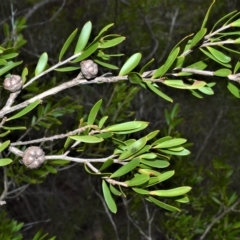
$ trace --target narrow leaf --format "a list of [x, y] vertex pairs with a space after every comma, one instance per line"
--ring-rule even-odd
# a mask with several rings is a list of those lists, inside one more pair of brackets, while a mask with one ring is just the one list
[[232, 59], [220, 51], [211, 47], [207, 47], [207, 48], [209, 51], [215, 58], [224, 63], [229, 63], [231, 60]]
[[149, 180], [149, 176], [145, 174], [139, 174], [137, 175], [133, 178], [130, 180], [125, 182], [128, 186], [132, 187], [133, 186], [137, 186], [141, 185], [145, 183]]
[[121, 167], [110, 176], [110, 178], [113, 178], [122, 176], [128, 173], [137, 167], [140, 162], [140, 159], [138, 158], [134, 159], [133, 159], [125, 165]]
[[69, 67], [58, 68], [54, 69], [55, 71], [62, 72], [66, 72], [78, 70], [80, 69], [80, 67], [72, 66], [67, 66]]
[[161, 160], [149, 160], [141, 159], [141, 163], [142, 163], [149, 166], [156, 168], [165, 168], [169, 166], [171, 164], [167, 161]]
[[115, 202], [112, 196], [108, 186], [106, 182], [103, 179], [102, 184], [102, 188], [105, 201], [107, 205], [111, 212], [116, 213], [117, 211], [117, 207]]
[[132, 72], [128, 74], [128, 78], [131, 83], [134, 84], [140, 84], [142, 82], [142, 78], [140, 74], [135, 72]]
[[150, 191], [150, 194], [153, 195], [159, 196], [162, 197], [174, 197], [185, 194], [191, 190], [191, 187], [185, 186], [184, 187], [180, 187], [172, 189], [166, 190], [160, 190]]
[[60, 52], [59, 56], [59, 60], [60, 62], [62, 58], [65, 53], [69, 47], [74, 38], [75, 37], [78, 30], [79, 29], [75, 29], [68, 38], [64, 44]]
[[6, 141], [1, 144], [0, 145], [0, 152], [1, 152], [9, 146], [10, 142], [8, 139], [7, 141]]
[[87, 58], [93, 54], [97, 49], [99, 44], [97, 41], [96, 43], [95, 43], [90, 46], [85, 50], [84, 51], [81, 55], [72, 61], [74, 63], [79, 62]]
[[240, 98], [240, 95], [239, 90], [236, 86], [229, 82], [228, 83], [227, 87], [228, 89], [235, 97]]
[[0, 166], [4, 166], [9, 164], [13, 161], [11, 159], [7, 158], [4, 158], [0, 159]]
[[94, 63], [95, 62], [98, 64], [110, 69], [117, 70], [119, 69], [117, 66], [104, 62], [97, 60], [99, 59], [94, 59]]
[[149, 82], [146, 82], [147, 85], [150, 89], [151, 90], [159, 96], [166, 100], [170, 102], [174, 102], [173, 101], [170, 97], [163, 93], [160, 89], [155, 87], [154, 85], [153, 87], [153, 84]]
[[214, 72], [214, 76], [225, 77], [226, 77], [232, 73], [233, 72], [229, 69], [220, 69]]
[[25, 115], [32, 110], [43, 101], [39, 100], [37, 100], [35, 101], [34, 102], [30, 104], [22, 110], [13, 116], [7, 119], [7, 121], [8, 121], [19, 118]]
[[92, 29], [92, 24], [89, 20], [83, 27], [79, 36], [78, 41], [75, 48], [74, 53], [75, 54], [81, 52], [86, 46], [89, 40]]
[[163, 68], [160, 75], [156, 73], [158, 72], [157, 71], [153, 74], [152, 78], [162, 77], [169, 69], [172, 65], [176, 59], [179, 53], [180, 49], [180, 47], [178, 47], [172, 51], [169, 55], [166, 61], [163, 66]]
[[160, 207], [165, 209], [169, 211], [176, 212], [181, 212], [181, 210], [173, 206], [169, 205], [154, 198], [150, 196], [150, 197], [147, 198], [147, 199], [155, 204]]
[[136, 141], [127, 147], [122, 153], [119, 157], [119, 160], [123, 160], [128, 158], [134, 154], [139, 151], [146, 145], [147, 139], [148, 138], [144, 137]]
[[191, 41], [190, 46], [190, 48], [194, 47], [200, 40], [202, 40], [205, 35], [207, 31], [207, 29], [205, 28], [203, 28], [199, 30], [196, 34]]
[[168, 148], [181, 145], [182, 144], [186, 142], [188, 140], [181, 138], [177, 138], [169, 140], [168, 140], [161, 143], [153, 147], [156, 148]]
[[46, 67], [48, 60], [48, 56], [46, 52], [42, 54], [39, 59], [35, 70], [35, 76], [36, 76], [43, 72]]
[[96, 103], [95, 104], [92, 108], [89, 114], [87, 122], [90, 126], [91, 125], [93, 124], [95, 120], [97, 115], [102, 103], [102, 99], [100, 100]]
[[142, 57], [143, 56], [139, 53], [136, 53], [132, 55], [124, 64], [121, 69], [119, 73], [119, 76], [123, 76], [126, 75], [134, 69], [139, 63]]
[[124, 41], [126, 38], [127, 37], [118, 37], [116, 38], [102, 42], [100, 42], [99, 48], [104, 48], [102, 49], [106, 48], [109, 48], [117, 45]]
[[129, 121], [131, 122], [127, 122], [113, 125], [106, 128], [103, 130], [115, 132], [120, 131], [124, 131], [136, 129], [140, 128], [145, 122], [139, 121]]
[[71, 139], [82, 142], [89, 143], [98, 143], [104, 141], [102, 140], [104, 139], [93, 136], [70, 136]]
[[23, 62], [22, 61], [18, 62], [14, 62], [16, 63], [10, 62], [5, 66], [1, 68], [0, 69], [0, 76], [1, 76], [13, 68], [21, 64]]
[[202, 24], [201, 29], [205, 28], [205, 26], [207, 22], [209, 15], [211, 11], [211, 9], [213, 5], [215, 2], [215, 0], [213, 0], [213, 1], [208, 10], [206, 14]]

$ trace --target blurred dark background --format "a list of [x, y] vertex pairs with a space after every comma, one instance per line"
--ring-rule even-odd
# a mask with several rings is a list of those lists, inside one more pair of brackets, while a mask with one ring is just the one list
[[[1, 0], [0, 7], [0, 28], [5, 23], [11, 24], [12, 19], [24, 16], [27, 20], [27, 27], [22, 33], [27, 42], [20, 50], [20, 57], [28, 67], [35, 66], [40, 55], [44, 52], [48, 53], [51, 65], [57, 63], [59, 51], [67, 38], [75, 28], [81, 28], [88, 20], [92, 21], [93, 27], [92, 39], [101, 28], [110, 23], [116, 23], [110, 32], [121, 34], [126, 37], [126, 41], [117, 47], [117, 51], [128, 56], [136, 52], [141, 52], [143, 56], [143, 64], [152, 58], [156, 59], [151, 69], [157, 68], [166, 58], [174, 45], [187, 35], [198, 31], [208, 8], [212, 1], [192, 0], [107, 0]], [[30, 239], [31, 234], [41, 227], [45, 230], [61, 239], [115, 239], [115, 232], [103, 206], [99, 179], [86, 173], [81, 165], [74, 165], [55, 175], [49, 175], [42, 184], [29, 186], [19, 197], [9, 200], [5, 207], [12, 217], [19, 221], [26, 222], [24, 232], [26, 239]], [[232, 176], [232, 189], [239, 189], [239, 145], [240, 127], [239, 123], [240, 111], [239, 100], [231, 95], [226, 87], [227, 82], [223, 79], [213, 79], [219, 83], [214, 89], [215, 95], [197, 99], [188, 92], [174, 89], [164, 89], [180, 106], [180, 115], [185, 119], [179, 126], [178, 131], [190, 141], [194, 143], [187, 161], [191, 161], [196, 166], [210, 168], [212, 160], [216, 158], [221, 159], [234, 168], [235, 172]], [[127, 103], [130, 112], [129, 119], [138, 119], [150, 121], [150, 130], [166, 128], [166, 122], [164, 116], [164, 109], [172, 108], [172, 104], [140, 88], [133, 100]], [[111, 85], [85, 87], [84, 91], [79, 88], [71, 89], [62, 94], [74, 96], [87, 112], [98, 99], [103, 98], [106, 106], [116, 84]], [[123, 203], [119, 199], [119, 210], [117, 214], [112, 216], [117, 228], [119, 239], [140, 239], [145, 239], [127, 218]], [[240, 1], [234, 0], [218, 0], [211, 13], [207, 26], [211, 28], [217, 19], [232, 11], [240, 8]], [[130, 216], [144, 229], [146, 219], [145, 215], [146, 203], [140, 200], [133, 199]], [[153, 222], [152, 239], [166, 239], [158, 216]], [[71, 124], [75, 119], [68, 115], [68, 121], [63, 125], [59, 126], [59, 133], [71, 128]], [[126, 58], [113, 59], [111, 63], [121, 66]], [[55, 75], [59, 83], [72, 75]], [[0, 31], [0, 40], [4, 42], [4, 35]], [[46, 77], [44, 81], [52, 80], [52, 75]], [[107, 69], [100, 69], [100, 73], [107, 73]], [[149, 211], [154, 211], [154, 206], [148, 206]], [[159, 213], [162, 218], [165, 213]]]

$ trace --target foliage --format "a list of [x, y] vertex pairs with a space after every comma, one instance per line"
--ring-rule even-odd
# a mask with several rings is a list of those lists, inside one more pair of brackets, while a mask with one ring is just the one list
[[[199, 234], [204, 234], [204, 229], [198, 229], [204, 225], [206, 221], [199, 210], [217, 204], [226, 212], [226, 207], [231, 210], [233, 205], [237, 203], [237, 193], [232, 193], [230, 198], [226, 188], [231, 172], [227, 166], [221, 165], [219, 161], [215, 162], [213, 173], [209, 171], [214, 181], [218, 182], [223, 178], [214, 172], [218, 168], [226, 168], [228, 178], [224, 179], [220, 189], [220, 196], [215, 188], [209, 188], [211, 198], [204, 198], [203, 202], [209, 204], [194, 206], [188, 211], [194, 211], [194, 216], [189, 218], [187, 207], [183, 209], [183, 213], [180, 220], [175, 220], [182, 208], [182, 204], [188, 203], [190, 199], [186, 195], [192, 187], [201, 182], [193, 176], [188, 176], [193, 180], [188, 182], [173, 180], [173, 176], [185, 175], [172, 169], [174, 159], [181, 159], [191, 153], [188, 149], [190, 145], [185, 138], [172, 130], [183, 120], [178, 118], [179, 106], [175, 105], [171, 111], [165, 111], [165, 118], [169, 126], [161, 136], [159, 129], [143, 134], [150, 122], [133, 119], [126, 120], [133, 115], [123, 112], [141, 87], [172, 103], [172, 97], [168, 96], [164, 90], [168, 87], [190, 91], [196, 97], [201, 98], [205, 95], [213, 95], [216, 82], [207, 82], [202, 76], [216, 77], [228, 79], [227, 88], [235, 97], [240, 98], [239, 90], [236, 85], [239, 81], [239, 73], [240, 63], [233, 58], [239, 54], [235, 47], [239, 42], [239, 25], [238, 13], [233, 12], [219, 19], [209, 32], [206, 26], [213, 3], [209, 9], [198, 32], [183, 39], [171, 50], [164, 63], [157, 68], [149, 70], [153, 59], [141, 67], [142, 53], [134, 53], [119, 67], [111, 63], [111, 58], [120, 58], [124, 55], [118, 52], [116, 47], [124, 41], [125, 37], [118, 34], [108, 34], [109, 28], [114, 27], [112, 23], [105, 26], [96, 36], [92, 37], [92, 25], [90, 21], [85, 24], [77, 37], [78, 29], [74, 30], [66, 40], [58, 55], [58, 62], [52, 65], [46, 52], [42, 53], [33, 69], [26, 67], [20, 68], [22, 61], [16, 61], [19, 49], [25, 42], [20, 32], [25, 26], [25, 19], [20, 19], [15, 22], [17, 38], [11, 38], [8, 25], [4, 25], [6, 41], [0, 47], [0, 76], [5, 79], [19, 72], [23, 81], [21, 89], [8, 95], [4, 91], [4, 98], [0, 100], [5, 103], [0, 112], [1, 143], [0, 148], [1, 156], [0, 165], [4, 167], [5, 181], [9, 177], [14, 184], [41, 184], [49, 174], [55, 174], [73, 162], [82, 163], [87, 173], [101, 178], [103, 197], [108, 208], [111, 212], [116, 213], [118, 205], [116, 199], [120, 197], [125, 198], [136, 194], [163, 209], [175, 213], [168, 213], [171, 218], [163, 225], [168, 229], [169, 235], [181, 239], [187, 235], [192, 238]], [[101, 99], [93, 105], [88, 114], [82, 112], [82, 107], [72, 101], [71, 96], [54, 99], [57, 94], [75, 86], [85, 87], [91, 84], [115, 83], [119, 84], [115, 87], [113, 96], [106, 105]], [[97, 64], [112, 71], [119, 71], [116, 76], [107, 73], [87, 81], [81, 72], [72, 79], [59, 84], [53, 76], [51, 83], [44, 85], [38, 80], [48, 74], [67, 74], [71, 75], [80, 70], [79, 63], [87, 59], [91, 59]], [[27, 146], [37, 145], [45, 151], [45, 163], [34, 170], [28, 169], [16, 160], [23, 157]], [[225, 232], [219, 231], [219, 237], [235, 237], [238, 233], [239, 223], [226, 225], [227, 215], [223, 216]], [[193, 233], [180, 231], [176, 237], [170, 230], [171, 221], [178, 221], [180, 227], [190, 229], [189, 225], [194, 222], [198, 231]], [[58, 126], [64, 123], [64, 116], [68, 119], [68, 114], [74, 114], [74, 122], [69, 129], [59, 130]], [[7, 199], [7, 188], [2, 195], [1, 200]], [[34, 131], [40, 131], [40, 136], [34, 138]], [[199, 188], [194, 194], [199, 195], [203, 190]], [[199, 203], [202, 199], [197, 197], [193, 201]], [[24, 131], [18, 138], [18, 131]], [[197, 52], [200, 59], [194, 57]], [[102, 152], [97, 150], [106, 147]], [[42, 234], [38, 232], [36, 239]], [[54, 144], [47, 144], [54, 140]], [[213, 232], [218, 230], [212, 227]]]

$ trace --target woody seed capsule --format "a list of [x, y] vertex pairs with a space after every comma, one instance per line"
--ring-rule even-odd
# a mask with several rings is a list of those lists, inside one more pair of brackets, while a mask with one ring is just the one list
[[91, 60], [85, 60], [80, 63], [81, 69], [81, 71], [83, 75], [86, 79], [92, 79], [96, 77], [98, 72], [98, 65]]
[[35, 146], [31, 146], [26, 149], [23, 154], [23, 161], [22, 161], [25, 166], [32, 169], [37, 168], [44, 162], [45, 158], [45, 154], [43, 150], [39, 147]]
[[12, 75], [9, 77], [5, 78], [3, 85], [4, 89], [9, 90], [11, 92], [15, 92], [21, 89], [23, 85], [23, 82], [20, 76], [16, 75]]

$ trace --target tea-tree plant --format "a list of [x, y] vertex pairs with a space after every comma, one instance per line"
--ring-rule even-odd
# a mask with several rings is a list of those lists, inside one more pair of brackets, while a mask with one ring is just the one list
[[[137, 133], [147, 128], [149, 122], [132, 119], [132, 121], [123, 121], [112, 124], [107, 115], [102, 114], [105, 107], [101, 99], [94, 105], [88, 113], [79, 117], [71, 130], [64, 129], [56, 131], [55, 126], [61, 124], [61, 117], [79, 110], [76, 106], [66, 105], [66, 99], [60, 93], [72, 87], [96, 84], [126, 83], [129, 88], [141, 87], [172, 103], [173, 99], [161, 89], [167, 87], [190, 91], [197, 98], [202, 98], [204, 94], [213, 95], [213, 88], [216, 82], [208, 82], [209, 78], [217, 77], [227, 80], [227, 87], [234, 96], [240, 97], [239, 90], [236, 85], [239, 80], [239, 72], [240, 62], [233, 58], [239, 54], [235, 46], [240, 43], [239, 32], [240, 20], [236, 11], [228, 14], [218, 20], [212, 29], [207, 29], [206, 25], [212, 5], [211, 5], [198, 33], [187, 36], [174, 47], [163, 64], [156, 69], [150, 69], [153, 59], [141, 67], [142, 53], [135, 53], [128, 57], [122, 66], [116, 66], [111, 63], [112, 58], [124, 57], [122, 53], [114, 52], [115, 47], [124, 41], [126, 37], [106, 33], [114, 24], [107, 25], [96, 36], [92, 36], [92, 25], [90, 21], [85, 24], [78, 35], [78, 29], [74, 30], [65, 42], [59, 53], [58, 63], [52, 65], [46, 52], [42, 54], [33, 70], [24, 66], [23, 62], [14, 60], [18, 55], [18, 50], [24, 43], [24, 39], [20, 33], [13, 38], [7, 38], [0, 48], [0, 75], [2, 79], [2, 89], [0, 114], [1, 142], [0, 148], [1, 156], [0, 165], [4, 167], [3, 191], [1, 197], [1, 205], [7, 199], [13, 186], [24, 182], [30, 184], [42, 183], [49, 173], [56, 173], [67, 164], [76, 163], [82, 164], [87, 172], [101, 179], [103, 196], [110, 211], [117, 213], [116, 198], [120, 196], [127, 198], [131, 192], [141, 195], [148, 201], [166, 210], [180, 212], [179, 203], [187, 203], [190, 199], [185, 195], [191, 190], [191, 186], [181, 186], [177, 184], [172, 188], [166, 188], [163, 182], [170, 179], [176, 173], [170, 166], [172, 156], [185, 156], [190, 153], [186, 146], [187, 139], [170, 135], [170, 130], [163, 135], [159, 135], [159, 130], [152, 131], [139, 138], [135, 137]], [[76, 76], [58, 85], [56, 78], [51, 84], [39, 88], [38, 81], [44, 81], [44, 77], [50, 74], [61, 73], [70, 73]], [[174, 121], [175, 114], [173, 110], [171, 114], [166, 112], [166, 117], [171, 129], [179, 123]], [[99, 156], [97, 146], [108, 145], [107, 154]], [[34, 139], [27, 137], [34, 128], [41, 136]], [[24, 19], [20, 19], [16, 24], [16, 29], [24, 28]], [[98, 70], [99, 65], [107, 72], [99, 76]], [[54, 95], [58, 98], [58, 102], [51, 100]], [[6, 37], [10, 34], [5, 26]], [[23, 131], [20, 137], [18, 131]]]

